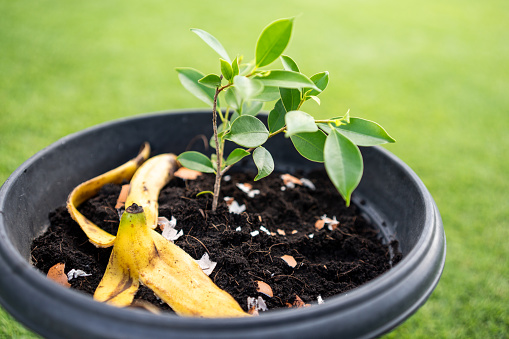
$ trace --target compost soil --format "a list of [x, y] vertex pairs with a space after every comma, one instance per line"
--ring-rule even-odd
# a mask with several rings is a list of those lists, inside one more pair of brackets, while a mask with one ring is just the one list
[[[348, 208], [323, 171], [314, 171], [305, 176], [315, 187], [302, 186], [286, 187], [278, 173], [258, 181], [253, 181], [254, 174], [234, 173], [223, 180], [220, 204], [216, 212], [211, 212], [211, 194], [196, 195], [200, 192], [213, 189], [214, 175], [205, 174], [194, 180], [173, 179], [159, 194], [159, 214], [169, 220], [174, 216], [177, 221], [176, 230], [183, 230], [184, 235], [174, 242], [195, 259], [200, 259], [205, 252], [218, 264], [209, 276], [218, 286], [230, 293], [246, 311], [248, 297], [262, 297], [269, 310], [298, 306], [298, 297], [306, 304], [316, 304], [320, 298], [326, 303], [329, 297], [354, 289], [385, 272], [402, 258], [396, 241], [386, 242], [355, 205]], [[63, 205], [49, 214], [50, 225], [46, 232], [32, 243], [32, 263], [45, 274], [55, 264], [64, 262], [66, 274], [70, 269], [82, 270], [92, 275], [70, 280], [71, 288], [92, 295], [99, 283], [106, 268], [112, 248], [97, 248], [89, 242], [77, 223], [72, 219]], [[105, 185], [98, 195], [80, 206], [80, 212], [106, 231], [116, 235], [120, 212], [115, 208], [121, 185]], [[165, 312], [173, 312], [169, 306], [162, 302], [145, 286], [141, 286], [134, 300], [148, 301]], [[246, 211], [239, 214], [231, 213], [223, 197], [232, 197], [241, 205], [245, 205]], [[314, 225], [325, 216], [338, 220], [340, 225], [326, 225], [319, 230]], [[258, 281], [263, 281], [272, 288], [273, 298], [257, 291]], [[259, 193], [251, 197], [236, 185], [240, 183], [250, 183]], [[294, 268], [280, 257], [291, 255], [297, 263]]]

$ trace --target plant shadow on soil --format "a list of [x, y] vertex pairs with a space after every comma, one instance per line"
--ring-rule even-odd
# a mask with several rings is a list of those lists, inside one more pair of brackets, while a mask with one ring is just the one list
[[[217, 266], [209, 276], [218, 286], [232, 295], [239, 303], [243, 309], [247, 311], [247, 298], [262, 296], [269, 310], [288, 307], [295, 302], [297, 296], [307, 304], [316, 304], [319, 296], [324, 299], [353, 289], [379, 276], [402, 259], [396, 240], [386, 243], [376, 228], [368, 223], [356, 206], [347, 207], [323, 170], [317, 170], [305, 175], [314, 184], [315, 189], [298, 185], [287, 189], [278, 173], [254, 182], [254, 174], [244, 173], [231, 173], [230, 180], [222, 182], [222, 195], [232, 197], [241, 205], [246, 205], [246, 211], [240, 214], [230, 213], [227, 205], [222, 199], [216, 212], [210, 212], [212, 200], [209, 193], [195, 197], [199, 192], [212, 189], [214, 176], [206, 173], [195, 180], [183, 180], [175, 177], [161, 192], [159, 199], [159, 215], [170, 219], [173, 215], [177, 220], [176, 230], [183, 229], [184, 235], [174, 242], [195, 259], [200, 259], [206, 251]], [[70, 280], [71, 288], [93, 295], [106, 268], [112, 248], [97, 248], [91, 244], [76, 222], [72, 219], [63, 205], [49, 214], [50, 226], [44, 234], [32, 242], [32, 264], [46, 274], [50, 267], [58, 263], [65, 263], [65, 272], [74, 269], [80, 269], [92, 275]], [[122, 185], [105, 185], [97, 196], [79, 206], [79, 211], [101, 228], [113, 234], [118, 230], [119, 214], [115, 207]], [[150, 302], [164, 312], [173, 312], [169, 306], [161, 301], [146, 287], [141, 285], [135, 298]], [[317, 231], [314, 224], [325, 214], [330, 218], [336, 217], [340, 224], [333, 231], [326, 226]], [[236, 183], [250, 183], [261, 192], [251, 198], [237, 187]], [[257, 281], [263, 281], [272, 288], [273, 297], [269, 297], [257, 291]], [[285, 254], [293, 256], [298, 264], [292, 268], [282, 258]], [[264, 228], [272, 234], [267, 234]]]

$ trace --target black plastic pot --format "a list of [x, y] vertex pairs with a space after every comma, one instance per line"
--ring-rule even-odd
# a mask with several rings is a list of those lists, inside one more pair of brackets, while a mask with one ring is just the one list
[[[183, 111], [146, 115], [106, 123], [63, 138], [29, 159], [11, 175], [0, 190], [0, 304], [18, 320], [36, 332], [48, 338], [196, 338], [351, 338], [374, 337], [391, 330], [410, 316], [425, 302], [438, 282], [444, 265], [445, 255], [445, 237], [439, 213], [432, 197], [416, 174], [401, 161], [382, 148], [367, 148], [362, 150], [365, 163], [365, 173], [354, 200], [383, 232], [388, 239], [392, 237], [399, 241], [404, 258], [396, 266], [372, 281], [350, 292], [327, 299], [323, 305], [300, 309], [276, 311], [258, 317], [238, 319], [206, 319], [184, 318], [171, 315], [155, 315], [142, 311], [117, 308], [96, 302], [89, 296], [61, 287], [49, 280], [30, 264], [30, 245], [33, 239], [44, 231], [48, 223], [48, 212], [65, 203], [67, 195], [79, 183], [115, 167], [133, 157], [143, 141], [149, 141], [155, 153], [183, 151], [194, 136], [201, 133], [210, 135], [211, 114], [204, 111]], [[303, 169], [322, 165], [306, 161], [296, 153], [287, 138], [272, 138], [266, 148], [273, 150], [278, 148], [284, 151], [274, 152], [276, 167], [283, 170]]]

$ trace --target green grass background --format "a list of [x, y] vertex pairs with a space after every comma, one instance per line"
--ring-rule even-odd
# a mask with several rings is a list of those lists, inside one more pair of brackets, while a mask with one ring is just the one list
[[[149, 112], [204, 106], [182, 88], [173, 69], [179, 66], [192, 66], [209, 73], [218, 70], [217, 56], [188, 29], [194, 27], [205, 29], [219, 38], [231, 54], [242, 53], [248, 58], [253, 57], [256, 38], [266, 24], [280, 17], [298, 16], [288, 54], [294, 58], [306, 75], [328, 69], [331, 79], [330, 87], [321, 95], [322, 107], [308, 105], [305, 109], [318, 116], [341, 115], [350, 109], [352, 115], [372, 119], [382, 124], [399, 142], [386, 147], [410, 165], [428, 186], [440, 209], [447, 237], [447, 262], [441, 281], [427, 303], [415, 315], [386, 337], [391, 338], [506, 338], [509, 334], [509, 179], [509, 2], [505, 0], [405, 1], [401, 0], [259, 1], [189, 1], [175, 2], [160, 0], [130, 1], [20, 1], [0, 1], [0, 184], [31, 155], [65, 135], [108, 120]], [[0, 337], [27, 338], [37, 337], [0, 309]]]

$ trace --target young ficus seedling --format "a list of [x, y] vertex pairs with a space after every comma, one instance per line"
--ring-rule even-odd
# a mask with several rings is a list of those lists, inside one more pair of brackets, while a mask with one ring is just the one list
[[[328, 175], [348, 206], [350, 202], [352, 193], [359, 183], [363, 172], [363, 160], [358, 146], [370, 146], [395, 142], [379, 124], [362, 118], [350, 117], [349, 112], [340, 117], [334, 116], [329, 119], [317, 120], [300, 108], [309, 98], [320, 104], [319, 94], [327, 87], [329, 80], [329, 72], [319, 72], [310, 77], [301, 73], [295, 61], [290, 57], [283, 54], [290, 40], [294, 22], [294, 18], [276, 20], [264, 28], [256, 43], [255, 58], [252, 62], [242, 63], [243, 57], [238, 56], [232, 60], [223, 46], [214, 36], [200, 29], [191, 29], [220, 56], [218, 64], [220, 72], [206, 75], [192, 68], [177, 68], [179, 78], [184, 87], [201, 100], [212, 107], [213, 136], [210, 142], [216, 153], [209, 157], [201, 153], [192, 151], [182, 153], [177, 158], [184, 167], [207, 173], [215, 173], [216, 177], [214, 188], [212, 210], [217, 208], [222, 176], [236, 163], [247, 156], [252, 156], [258, 171], [255, 181], [267, 176], [275, 169], [272, 154], [262, 145], [270, 138], [281, 133], [290, 139], [296, 149], [304, 158], [317, 162], [323, 162]], [[264, 103], [275, 102], [268, 116], [268, 127], [257, 116]], [[239, 146], [228, 155], [224, 154], [226, 141], [232, 142]], [[283, 69], [262, 69], [279, 59], [282, 61]]]

